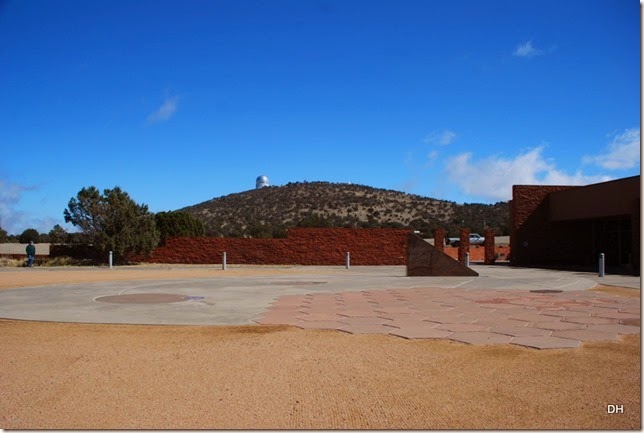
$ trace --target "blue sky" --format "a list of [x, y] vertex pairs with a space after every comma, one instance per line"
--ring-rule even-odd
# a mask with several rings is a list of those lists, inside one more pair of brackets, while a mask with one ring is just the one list
[[274, 186], [299, 181], [350, 182], [460, 202], [492, 203], [510, 199], [512, 184], [586, 184], [640, 174], [640, 3], [634, 0], [501, 1], [375, 0], [208, 0], [12, 1], [0, 2], [0, 226], [17, 235], [30, 226], [47, 233], [55, 223], [64, 225], [63, 210], [81, 188], [92, 185], [102, 189], [118, 186], [155, 212], [177, 209], [216, 197], [252, 189], [257, 175], [266, 174]]

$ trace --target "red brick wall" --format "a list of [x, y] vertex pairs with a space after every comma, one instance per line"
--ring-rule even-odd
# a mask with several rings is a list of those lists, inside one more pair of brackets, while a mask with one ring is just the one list
[[346, 252], [350, 252], [352, 265], [406, 265], [407, 237], [411, 231], [402, 229], [331, 229], [295, 228], [289, 230], [287, 238], [283, 239], [217, 238], [169, 238], [164, 246], [155, 248], [150, 257], [142, 260], [151, 263], [213, 264], [222, 262], [223, 251], [227, 253], [227, 264], [287, 265], [291, 264], [308, 265], [345, 265]]
[[511, 212], [510, 224], [512, 257], [512, 263], [516, 265], [528, 265], [545, 264], [573, 258], [579, 243], [589, 240], [587, 236], [581, 236], [579, 224], [571, 224], [551, 223], [549, 216], [549, 204], [548, 195], [554, 192], [576, 188], [575, 186], [550, 186], [516, 185], [513, 188], [513, 199], [510, 204]]
[[484, 249], [485, 253], [484, 262], [487, 265], [493, 265], [496, 259], [495, 242], [494, 230], [489, 228], [485, 229], [484, 234], [485, 241], [484, 242]]
[[[458, 250], [458, 261], [462, 263], [466, 263], [466, 254], [470, 252], [470, 242], [469, 238], [470, 234], [470, 230], [462, 227], [459, 231], [460, 240]], [[471, 254], [469, 259], [472, 260]]]
[[[484, 263], [485, 259], [485, 246], [471, 245], [469, 250], [470, 256], [470, 262], [479, 262]], [[507, 261], [510, 256], [510, 245], [495, 245], [494, 249], [496, 258], [496, 262], [503, 261]], [[443, 252], [458, 261], [458, 254], [459, 248], [457, 247], [445, 246]]]
[[444, 251], [445, 245], [445, 237], [446, 231], [442, 228], [438, 228], [434, 230], [434, 248], [435, 248], [439, 251]]

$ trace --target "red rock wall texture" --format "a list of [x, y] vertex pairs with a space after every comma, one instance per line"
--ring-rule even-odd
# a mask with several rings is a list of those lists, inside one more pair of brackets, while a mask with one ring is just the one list
[[149, 258], [142, 260], [151, 263], [209, 264], [222, 263], [223, 252], [227, 252], [227, 264], [284, 265], [345, 265], [346, 253], [350, 251], [351, 265], [405, 265], [407, 254], [407, 237], [411, 231], [402, 229], [331, 229], [295, 228], [289, 230], [287, 238], [283, 239], [217, 238], [171, 238], [167, 240], [165, 246], [157, 247]]
[[438, 228], [434, 230], [434, 248], [435, 248], [439, 251], [443, 252], [445, 247], [445, 237], [446, 231], [442, 228]]
[[578, 249], [576, 243], [582, 241], [586, 238], [575, 235], [579, 225], [572, 225], [553, 224], [549, 222], [549, 204], [548, 195], [554, 192], [576, 188], [572, 186], [549, 186], [515, 185], [513, 189], [513, 199], [510, 203], [510, 245], [512, 252], [512, 264], [519, 265], [534, 265], [540, 263], [545, 264], [551, 261], [569, 259], [574, 256], [574, 251]]
[[[470, 234], [470, 230], [466, 228], [461, 228], [459, 231], [460, 240], [458, 250], [458, 261], [465, 264], [467, 260], [466, 256], [470, 251], [470, 242], [469, 238]], [[469, 260], [472, 260], [471, 255]]]
[[495, 241], [494, 230], [490, 229], [485, 229], [484, 234], [485, 241], [484, 244], [484, 254], [485, 252], [484, 263], [487, 265], [495, 264], [494, 263], [496, 259], [495, 248]]
[[[485, 247], [476, 245], [476, 246], [471, 245], [469, 250], [470, 256], [470, 262], [485, 263]], [[510, 247], [507, 245], [497, 245], [494, 247], [495, 261], [496, 262], [509, 260], [510, 254]], [[458, 261], [458, 254], [459, 248], [457, 247], [445, 246], [443, 252]]]

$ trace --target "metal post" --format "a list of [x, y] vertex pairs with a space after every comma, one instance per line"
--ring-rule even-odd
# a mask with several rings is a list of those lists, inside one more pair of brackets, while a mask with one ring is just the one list
[[223, 252], [222, 265], [222, 270], [226, 270], [227, 266], [227, 253], [225, 252]]
[[470, 253], [468, 252], [466, 252], [465, 257], [465, 266], [468, 267], [470, 266]]
[[346, 269], [350, 269], [350, 252], [347, 252], [346, 255]]
[[604, 253], [600, 253], [599, 258], [599, 277], [604, 277], [605, 275], [605, 257]]
[[113, 252], [111, 251], [109, 251], [109, 268], [112, 269], [113, 267]]

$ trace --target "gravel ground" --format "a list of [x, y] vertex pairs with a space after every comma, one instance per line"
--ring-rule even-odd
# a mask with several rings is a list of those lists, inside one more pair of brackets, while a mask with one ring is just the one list
[[[538, 350], [509, 346], [474, 346], [439, 340], [410, 340], [384, 335], [351, 335], [336, 331], [304, 330], [283, 326], [159, 326], [74, 324], [0, 320], [0, 428], [12, 429], [490, 429], [641, 429], [640, 336], [626, 336], [619, 342], [586, 343], [580, 349]], [[0, 288], [32, 285], [121, 279], [206, 277], [218, 274], [211, 269], [170, 269], [142, 267], [124, 270], [74, 269], [0, 271]], [[239, 275], [298, 272], [294, 268], [228, 270]], [[608, 405], [623, 405], [624, 413], [607, 414]]]

